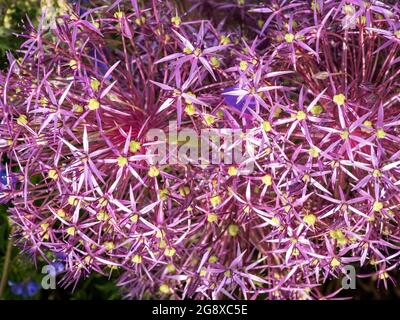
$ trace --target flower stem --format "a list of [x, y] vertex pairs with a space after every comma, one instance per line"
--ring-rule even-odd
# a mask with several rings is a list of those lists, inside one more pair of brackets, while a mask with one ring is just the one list
[[11, 259], [11, 256], [13, 244], [12, 238], [10, 238], [8, 242], [6, 252], [4, 264], [2, 274], [0, 285], [0, 300], [2, 299], [4, 291], [6, 286], [8, 275], [9, 268]]

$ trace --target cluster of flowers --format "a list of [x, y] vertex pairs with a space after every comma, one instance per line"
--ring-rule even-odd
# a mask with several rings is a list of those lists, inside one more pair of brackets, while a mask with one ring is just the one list
[[[319, 286], [331, 278], [342, 276], [342, 267], [348, 264], [361, 267], [359, 276], [374, 276], [386, 286], [399, 262], [400, 120], [400, 7], [388, 2], [352, 0], [270, 1], [266, 6], [250, 1], [195, 1], [186, 8], [171, 1], [145, 1], [141, 8], [136, 0], [118, 1], [83, 10], [76, 4], [72, 14], [59, 17], [52, 29], [28, 27], [20, 58], [9, 55], [9, 71], [0, 75], [0, 154], [4, 162], [0, 201], [12, 201], [11, 215], [18, 244], [28, 253], [49, 259], [58, 252], [67, 256], [63, 284], [73, 284], [94, 271], [103, 274], [120, 273], [119, 283], [128, 297], [143, 298], [315, 299], [333, 297], [337, 291], [322, 295]], [[199, 131], [205, 128], [239, 128], [251, 133], [241, 135], [247, 157], [255, 165], [252, 174], [241, 174], [241, 164], [155, 164], [148, 161], [146, 134], [152, 128], [167, 129], [169, 121], [177, 121], [178, 126]]]
[[33, 280], [28, 280], [30, 281], [26, 281], [18, 282], [8, 281], [8, 284], [10, 287], [12, 294], [16, 296], [19, 296], [25, 299], [28, 298], [35, 296], [40, 290], [41, 288], [39, 283]]

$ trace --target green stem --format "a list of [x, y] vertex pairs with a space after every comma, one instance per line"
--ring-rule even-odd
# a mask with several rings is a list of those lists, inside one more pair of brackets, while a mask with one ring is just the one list
[[12, 238], [10, 238], [7, 245], [6, 253], [5, 258], [2, 275], [0, 285], [0, 300], [2, 299], [4, 291], [6, 287], [8, 275], [9, 268], [10, 266], [11, 256], [13, 244]]

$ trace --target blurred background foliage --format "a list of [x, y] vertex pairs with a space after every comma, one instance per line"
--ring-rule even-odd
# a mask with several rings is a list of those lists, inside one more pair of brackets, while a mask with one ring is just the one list
[[[27, 299], [35, 300], [40, 299], [50, 300], [71, 299], [87, 300], [96, 299], [121, 299], [120, 293], [113, 280], [103, 276], [96, 274], [79, 283], [75, 290], [71, 288], [63, 289], [58, 285], [56, 290], [47, 290], [41, 289], [41, 282], [44, 275], [40, 272], [46, 263], [40, 259], [36, 262], [26, 254], [21, 254], [20, 250], [9, 241], [10, 227], [6, 213], [7, 205], [0, 205], [0, 299], [16, 300]], [[15, 52], [24, 40], [16, 35], [22, 32], [24, 24], [28, 18], [36, 25], [40, 16], [45, 8], [46, 19], [52, 19], [55, 15], [67, 11], [66, 0], [0, 0], [0, 68], [4, 70], [7, 66], [6, 51]], [[58, 280], [63, 276], [59, 275]]]

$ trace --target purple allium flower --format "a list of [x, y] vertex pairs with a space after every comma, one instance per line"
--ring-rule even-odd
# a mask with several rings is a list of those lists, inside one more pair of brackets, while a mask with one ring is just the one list
[[25, 289], [25, 296], [30, 297], [31, 297], [37, 294], [41, 289], [41, 287], [39, 283], [35, 281], [32, 280], [27, 282]]
[[64, 263], [63, 263], [59, 261], [55, 261], [51, 263], [51, 267], [52, 265], [55, 269], [55, 274], [57, 275], [61, 273], [65, 270], [65, 266]]
[[[186, 16], [168, 0], [157, 5], [147, 0], [142, 7], [132, 0], [58, 18], [56, 27], [49, 30], [28, 28], [20, 59], [9, 56], [9, 72], [0, 76], [1, 93], [0, 156], [5, 157], [15, 180], [8, 194], [13, 204], [10, 213], [19, 245], [27, 251], [45, 256], [48, 251], [65, 253], [64, 283], [70, 286], [89, 273], [120, 273], [119, 284], [128, 297], [219, 299], [317, 299], [334, 297], [340, 290], [323, 295], [319, 289], [328, 279], [342, 277], [342, 267], [348, 264], [356, 266], [360, 277], [373, 275], [386, 286], [399, 262], [400, 109], [398, 5], [375, 1], [273, 1], [264, 6], [231, 1], [196, 1]], [[249, 129], [241, 135], [248, 161], [255, 165], [252, 173], [242, 173], [244, 164], [150, 164], [147, 152], [151, 145], [144, 138], [152, 128], [167, 129], [170, 121], [177, 121], [179, 127], [193, 129], [197, 134], [203, 129]], [[195, 11], [206, 12], [207, 5], [212, 7], [210, 19], [198, 18]], [[225, 19], [217, 19], [221, 13], [216, 8], [224, 9]]]
[[34, 296], [40, 291], [41, 287], [39, 283], [33, 280], [30, 280], [26, 282], [21, 282], [17, 283], [12, 281], [8, 281], [12, 294], [26, 298], [32, 297]]

